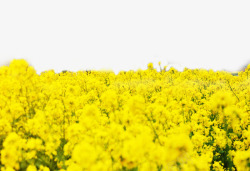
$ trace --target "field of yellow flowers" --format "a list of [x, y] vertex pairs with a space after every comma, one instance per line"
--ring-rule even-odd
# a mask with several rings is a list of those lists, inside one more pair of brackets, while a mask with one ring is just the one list
[[13, 60], [10, 65], [0, 67], [0, 170], [6, 171], [17, 170], [38, 170], [42, 171], [55, 170], [73, 170], [78, 171], [82, 170], [105, 171], [163, 171], [168, 170], [172, 171], [229, 170], [245, 171], [250, 169], [250, 65], [236, 76], [224, 71], [218, 71], [197, 69], [191, 70], [186, 68], [182, 73], [174, 69], [157, 71], [150, 63], [147, 70], [120, 72], [116, 76], [113, 72], [97, 71], [85, 71], [56, 73], [52, 70], [44, 72], [39, 75], [25, 60]]

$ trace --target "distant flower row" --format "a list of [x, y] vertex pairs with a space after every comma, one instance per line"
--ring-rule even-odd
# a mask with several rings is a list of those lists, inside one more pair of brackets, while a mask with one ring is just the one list
[[116, 76], [113, 72], [95, 71], [63, 72], [58, 74], [51, 70], [37, 75], [35, 70], [24, 60], [13, 60], [9, 66], [0, 66], [0, 170], [84, 170], [113, 170], [117, 171], [132, 170], [157, 170], [240, 170], [244, 171], [250, 169], [250, 64], [244, 71], [239, 72], [237, 78], [227, 72], [216, 72], [212, 70], [184, 69], [183, 73], [172, 68], [168, 71], [164, 68], [159, 72], [155, 70], [154, 66], [150, 63], [147, 70], [120, 72]]

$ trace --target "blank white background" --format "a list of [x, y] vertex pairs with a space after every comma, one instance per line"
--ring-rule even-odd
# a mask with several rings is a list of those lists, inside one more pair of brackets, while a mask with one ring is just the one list
[[250, 62], [250, 1], [246, 0], [237, 1], [227, 0], [215, 0], [203, 1], [199, 0], [147, 1], [128, 0], [124, 1], [116, 0], [93, 0], [87, 1], [65, 0], [45, 0], [41, 1], [29, 0], [15, 1], [0, 1], [0, 65], [8, 64], [13, 59], [25, 58], [38, 72], [53, 69], [57, 72], [64, 70], [76, 71], [90, 69], [111, 69], [116, 72], [123, 70], [129, 70], [146, 69], [148, 63], [152, 62], [156, 65], [160, 60], [163, 65], [172, 64], [178, 69], [182, 69], [183, 67], [233, 71], [237, 71]]

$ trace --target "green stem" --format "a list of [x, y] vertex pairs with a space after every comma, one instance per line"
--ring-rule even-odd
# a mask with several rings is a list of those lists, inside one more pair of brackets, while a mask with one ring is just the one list
[[229, 82], [229, 80], [227, 80], [228, 82], [228, 84], [231, 90], [238, 100], [239, 102], [240, 100], [233, 90]]

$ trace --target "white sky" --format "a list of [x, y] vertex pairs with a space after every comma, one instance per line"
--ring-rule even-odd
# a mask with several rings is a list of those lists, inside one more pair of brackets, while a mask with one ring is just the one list
[[204, 1], [200, 0], [146, 1], [128, 0], [124, 1], [118, 0], [100, 0], [82, 1], [70, 0], [66, 1], [46, 0], [41, 1], [27, 0], [17, 1], [0, 1], [0, 65], [6, 64], [13, 59], [24, 58], [39, 72], [52, 69], [58, 72], [65, 70], [76, 71], [90, 69], [111, 69], [116, 72], [123, 70], [129, 70], [146, 69], [148, 63], [153, 62], [156, 66], [159, 61], [164, 65], [172, 63], [178, 68], [182, 67], [221, 70], [236, 71], [250, 62], [250, 0], [237, 1], [227, 0], [214, 0]]

